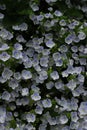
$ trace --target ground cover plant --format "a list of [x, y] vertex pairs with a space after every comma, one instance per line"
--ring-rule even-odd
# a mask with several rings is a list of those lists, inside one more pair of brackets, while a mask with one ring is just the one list
[[87, 0], [14, 0], [0, 0], [0, 130], [87, 130]]

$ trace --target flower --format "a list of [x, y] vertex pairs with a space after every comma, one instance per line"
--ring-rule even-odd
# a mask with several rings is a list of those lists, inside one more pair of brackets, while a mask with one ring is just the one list
[[50, 81], [47, 83], [46, 84], [47, 89], [52, 89], [54, 85], [55, 84], [51, 81]]
[[12, 53], [12, 57], [16, 58], [14, 59], [18, 59], [22, 58], [22, 52], [19, 50], [13, 50]]
[[30, 113], [26, 115], [27, 122], [35, 122], [36, 116], [32, 113]]
[[32, 77], [32, 73], [31, 72], [27, 70], [23, 70], [21, 76], [22, 74], [23, 79], [28, 80], [26, 79], [31, 79]]
[[44, 108], [48, 108], [52, 107], [52, 104], [50, 99], [44, 99], [42, 102]]
[[9, 45], [4, 43], [0, 48], [0, 51], [4, 51], [9, 49], [11, 47], [7, 46]]
[[55, 44], [52, 40], [49, 40], [45, 43], [47, 47], [52, 48], [56, 45]]
[[68, 121], [68, 119], [66, 115], [61, 115], [59, 119], [60, 123], [62, 124], [66, 124]]
[[4, 18], [4, 14], [0, 13], [0, 20]]
[[41, 99], [41, 97], [38, 92], [34, 92], [31, 96], [31, 98], [35, 101], [37, 101]]
[[29, 92], [28, 88], [23, 88], [22, 91], [22, 96], [26, 96], [30, 93]]
[[36, 106], [35, 113], [36, 111], [36, 113], [41, 115], [43, 111], [43, 107], [39, 106]]
[[79, 109], [78, 109], [80, 113], [80, 115], [86, 115], [87, 113], [87, 102], [81, 102]]
[[19, 30], [24, 31], [25, 31], [29, 28], [28, 27], [27, 23], [24, 22], [18, 26]]
[[0, 106], [0, 123], [5, 123], [6, 115], [6, 108], [5, 108], [2, 106]]
[[11, 56], [6, 52], [2, 52], [0, 55], [0, 60], [4, 61], [5, 62], [10, 59]]
[[14, 46], [15, 49], [18, 50], [23, 50], [23, 48], [21, 44], [19, 43], [15, 43]]
[[[63, 15], [59, 10], [56, 10], [54, 13], [55, 16], [60, 17]], [[52, 1], [54, 0], [50, 0]]]
[[53, 80], [55, 80], [59, 79], [59, 75], [57, 71], [53, 71], [50, 75]]
[[8, 101], [9, 101], [9, 100], [11, 96], [9, 92], [5, 91], [2, 93], [2, 99]]
[[5, 79], [10, 79], [10, 78], [13, 74], [12, 70], [11, 70], [8, 68], [4, 68], [3, 72], [2, 73], [2, 77]]
[[85, 33], [80, 31], [78, 35], [78, 37], [80, 40], [84, 40], [86, 38], [86, 34]]
[[69, 44], [67, 45], [71, 44], [73, 40], [71, 35], [69, 34], [65, 39], [65, 43]]
[[8, 84], [10, 88], [11, 87], [13, 90], [18, 87], [18, 83], [16, 79], [11, 79]]

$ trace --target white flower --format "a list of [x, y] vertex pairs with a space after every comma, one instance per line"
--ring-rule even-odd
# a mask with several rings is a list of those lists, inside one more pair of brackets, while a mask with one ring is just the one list
[[54, 85], [55, 84], [51, 81], [50, 81], [47, 83], [46, 84], [47, 89], [52, 89]]
[[2, 30], [1, 28], [0, 35], [4, 40], [11, 40], [13, 38], [13, 34], [8, 31], [7, 30], [3, 28]]
[[35, 122], [36, 118], [36, 116], [32, 113], [30, 113], [26, 115], [26, 118], [28, 122]]
[[82, 70], [82, 67], [75, 67], [74, 72], [74, 73], [79, 74], [81, 74]]
[[29, 92], [28, 88], [23, 88], [22, 91], [22, 96], [26, 96], [30, 93]]
[[32, 77], [32, 73], [31, 72], [27, 70], [23, 70], [22, 73], [22, 77], [27, 80], [27, 79], [31, 79]]
[[66, 52], [68, 51], [68, 47], [65, 45], [61, 45], [59, 49], [59, 50], [61, 53]]
[[47, 13], [43, 16], [45, 16], [45, 18], [52, 18], [52, 14], [51, 13]]
[[77, 122], [78, 118], [79, 119], [77, 115], [77, 112], [71, 112], [71, 120], [75, 122]]
[[56, 45], [55, 44], [52, 40], [49, 40], [45, 43], [47, 47], [52, 48]]
[[84, 54], [87, 54], [87, 48], [84, 49]]
[[45, 108], [49, 108], [53, 105], [52, 104], [50, 99], [46, 99], [42, 101], [43, 107]]
[[73, 40], [71, 35], [68, 35], [65, 39], [65, 43], [70, 44], [71, 44]]
[[20, 42], [25, 43], [26, 41], [22, 35], [18, 35], [16, 38], [17, 41]]
[[[63, 15], [59, 10], [56, 10], [54, 13], [55, 16], [60, 17]], [[53, 0], [51, 0], [51, 1], [52, 1]]]
[[10, 78], [13, 74], [12, 70], [11, 70], [8, 68], [4, 68], [3, 72], [2, 73], [2, 77], [5, 79], [10, 79]]
[[4, 51], [9, 49], [10, 47], [6, 44], [5, 43], [0, 47], [0, 51]]
[[3, 39], [7, 37], [8, 33], [9, 32], [5, 29], [1, 29], [0, 34], [0, 35]]
[[32, 63], [31, 59], [29, 59], [23, 63], [26, 69], [27, 68], [31, 68], [32, 67]]
[[66, 70], [68, 74], [74, 74], [75, 72], [75, 67], [74, 69], [73, 65], [69, 64], [71, 65], [68, 65], [68, 66], [67, 70]]
[[68, 121], [68, 119], [66, 115], [61, 115], [59, 119], [61, 124], [66, 124]]
[[20, 30], [20, 29], [18, 25], [14, 25], [13, 24], [12, 29], [16, 30]]
[[79, 74], [78, 77], [78, 81], [84, 83], [85, 77], [81, 74]]
[[33, 57], [34, 55], [35, 50], [34, 49], [29, 47], [29, 49], [27, 49], [26, 53], [29, 57]]
[[0, 55], [0, 59], [5, 62], [5, 61], [9, 60], [11, 56], [6, 52], [2, 52]]
[[81, 65], [86, 65], [87, 63], [86, 62], [86, 58], [80, 58], [79, 61]]
[[29, 104], [29, 98], [27, 97], [23, 97], [21, 100], [22, 105], [24, 106]]
[[60, 53], [59, 52], [55, 52], [54, 54], [53, 52], [53, 58], [55, 62], [61, 59], [62, 58]]
[[39, 92], [40, 90], [40, 88], [39, 87], [35, 87], [37, 86], [33, 84], [31, 87], [31, 89], [35, 92]]
[[0, 78], [0, 83], [4, 83], [8, 80], [6, 79], [4, 79], [1, 75]]
[[75, 89], [77, 85], [75, 80], [72, 79], [72, 81], [71, 79], [67, 85], [68, 88], [72, 90], [74, 90]]
[[56, 2], [58, 0], [49, 0], [52, 2]]
[[63, 19], [59, 21], [60, 26], [66, 26], [66, 21]]
[[0, 8], [1, 10], [5, 10], [6, 9], [6, 5], [4, 4], [0, 4]]
[[7, 37], [3, 38], [6, 40], [11, 40], [13, 38], [13, 34], [8, 31], [8, 33]]
[[66, 70], [62, 72], [62, 77], [68, 77], [68, 71]]
[[55, 82], [55, 87], [56, 89], [60, 89], [63, 88], [64, 84], [60, 81], [59, 82]]
[[21, 76], [20, 72], [15, 72], [14, 74], [14, 78], [18, 80], [22, 79], [21, 78]]
[[87, 115], [87, 102], [81, 102], [79, 109], [80, 115]]
[[18, 50], [13, 50], [12, 53], [12, 57], [16, 58], [14, 59], [18, 59], [22, 58], [22, 52]]
[[11, 87], [13, 89], [17, 88], [18, 87], [18, 83], [16, 79], [11, 79], [8, 84], [10, 88]]
[[0, 123], [4, 123], [6, 118], [6, 109], [4, 107], [0, 107]]
[[79, 32], [78, 38], [81, 40], [84, 40], [86, 38], [86, 34], [83, 32]]
[[23, 23], [18, 26], [21, 31], [26, 31], [28, 29], [28, 25], [25, 23]]
[[[44, 124], [40, 124], [39, 126], [39, 130], [46, 130], [47, 125], [43, 123]], [[47, 1], [48, 0], [46, 0], [46, 1]]]
[[37, 17], [37, 21], [42, 21], [44, 19], [44, 15], [38, 15]]
[[41, 57], [40, 60], [40, 65], [43, 67], [47, 67], [48, 65], [48, 61], [49, 63], [48, 58], [49, 57]]
[[57, 71], [53, 71], [50, 75], [53, 80], [55, 80], [59, 79], [59, 75]]
[[19, 43], [15, 43], [14, 46], [15, 49], [18, 50], [22, 50], [23, 48], [21, 44]]
[[36, 113], [41, 115], [43, 111], [43, 107], [39, 106], [37, 106], [35, 110]]
[[5, 101], [9, 101], [9, 100], [11, 96], [9, 92], [5, 91], [2, 93], [2, 99], [7, 100]]
[[61, 59], [56, 61], [55, 62], [56, 66], [61, 67], [63, 64], [63, 60]]
[[71, 48], [72, 52], [77, 52], [78, 51], [78, 47], [76, 46], [72, 46]]
[[35, 101], [37, 101], [41, 99], [41, 97], [38, 92], [34, 92], [31, 96], [31, 98]]
[[0, 13], [0, 20], [4, 18], [4, 14]]
[[48, 76], [47, 71], [43, 70], [39, 72], [40, 74], [39, 78], [40, 80], [44, 80], [48, 78]]
[[[23, 130], [35, 130], [35, 126], [34, 128], [33, 125], [30, 123], [29, 123], [25, 126], [24, 124], [23, 126]], [[22, 130], [21, 128], [20, 130]]]
[[50, 3], [52, 1], [50, 0], [46, 0], [47, 3]]

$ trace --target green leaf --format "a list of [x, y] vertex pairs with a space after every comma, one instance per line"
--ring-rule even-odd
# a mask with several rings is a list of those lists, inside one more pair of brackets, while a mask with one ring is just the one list
[[34, 12], [30, 9], [25, 9], [19, 12], [18, 13], [18, 14], [23, 15], [29, 15], [33, 13]]
[[72, 8], [68, 9], [65, 13], [65, 15], [69, 17], [70, 18], [74, 18], [79, 19], [79, 20], [83, 18], [83, 16], [82, 11], [74, 8]]
[[10, 127], [12, 128], [16, 128], [16, 123], [15, 119], [14, 119], [10, 121]]

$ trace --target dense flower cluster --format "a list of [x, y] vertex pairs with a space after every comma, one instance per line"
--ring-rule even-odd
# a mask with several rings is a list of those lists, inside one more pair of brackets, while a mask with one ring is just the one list
[[0, 88], [0, 130], [87, 130], [87, 67], [87, 19], [87, 0], [81, 0], [76, 2], [72, 0], [15, 0], [13, 4], [13, 0], [0, 0]]

